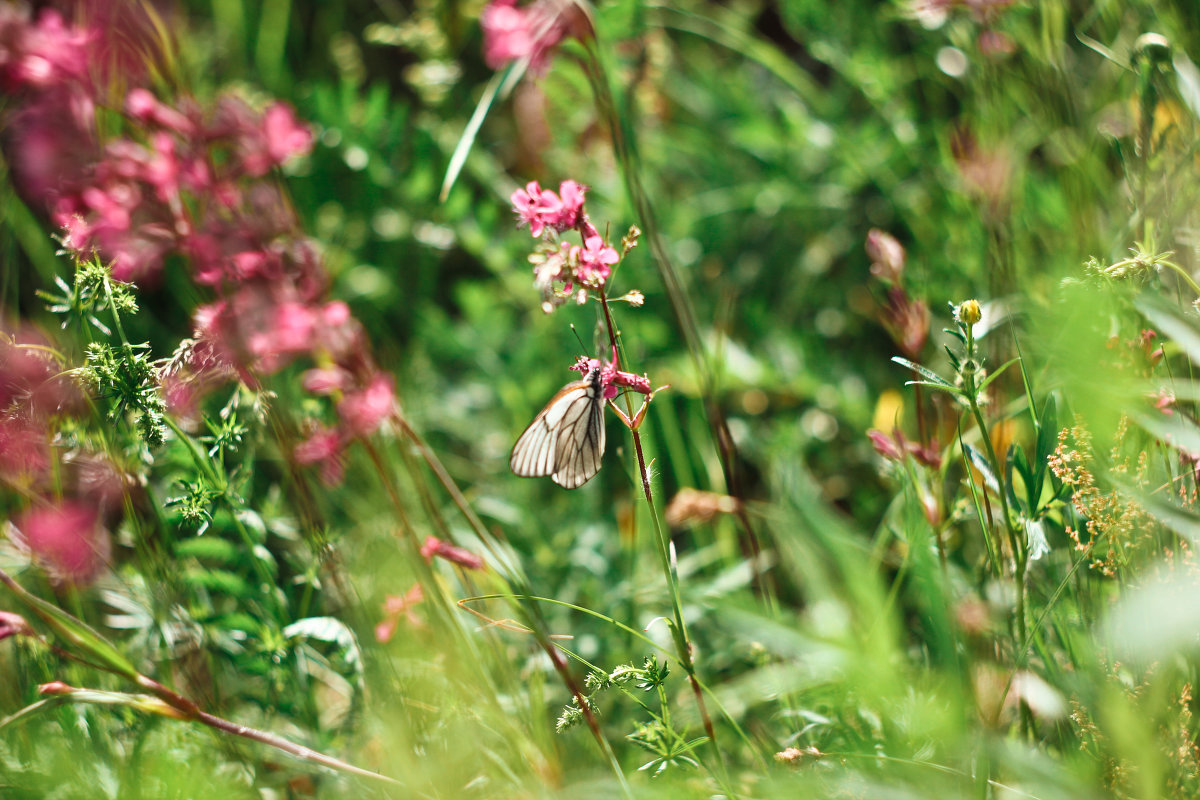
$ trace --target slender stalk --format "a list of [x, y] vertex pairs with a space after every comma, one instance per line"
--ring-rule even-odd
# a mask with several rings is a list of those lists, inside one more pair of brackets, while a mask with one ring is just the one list
[[[670, 303], [700, 382], [705, 413], [716, 442], [727, 492], [739, 501], [734, 513], [756, 564], [761, 562], [761, 546], [745, 509], [744, 496], [737, 467], [737, 449], [723, 412], [714, 396], [715, 378], [703, 344], [687, 292], [666, 246], [654, 209], [644, 185], [633, 131], [622, 124], [595, 38], [585, 36], [583, 42], [587, 57], [582, 65], [590, 84], [599, 115], [607, 124], [631, 204], [647, 240]], [[758, 589], [773, 611], [775, 606], [773, 592], [756, 569]]]
[[[978, 427], [987, 458], [992, 467], [996, 479], [1002, 519], [1012, 552], [1014, 564], [1014, 579], [1016, 591], [1016, 631], [1014, 655], [1023, 654], [1027, 646], [1026, 601], [1026, 587], [1025, 578], [1028, 565], [1028, 550], [1013, 522], [1008, 503], [1008, 491], [1005, 481], [1004, 465], [998, 458], [978, 401], [975, 381], [977, 372], [963, 372], [970, 409]], [[965, 325], [967, 358], [974, 362], [976, 358], [976, 346], [972, 325]], [[1027, 704], [1021, 700], [1021, 731], [1027, 736], [1031, 730], [1031, 716]]]
[[[640, 432], [636, 426], [630, 426], [643, 494], [652, 520], [660, 563], [668, 588], [672, 609], [672, 633], [680, 661], [687, 675], [705, 731], [715, 756], [718, 779], [728, 791], [728, 781], [725, 771], [723, 757], [716, 738], [715, 728], [704, 701], [702, 689], [696, 677], [693, 650], [682, 611], [682, 601], [677, 572], [674, 568], [671, 547], [655, 504], [648, 466], [646, 462]], [[618, 347], [618, 336], [605, 291], [602, 289], [599, 294], [610, 342], [614, 349]], [[625, 399], [630, 419], [634, 417], [631, 400], [627, 394]]]

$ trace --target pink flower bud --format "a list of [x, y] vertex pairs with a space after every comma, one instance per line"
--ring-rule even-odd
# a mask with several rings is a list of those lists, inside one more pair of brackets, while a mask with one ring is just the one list
[[868, 255], [872, 262], [870, 270], [873, 275], [889, 284], [894, 284], [900, 282], [906, 261], [906, 254], [904, 249], [897, 239], [890, 234], [879, 229], [872, 229], [868, 234], [865, 247]]
[[462, 548], [429, 535], [421, 549], [421, 555], [429, 561], [436, 557], [440, 557], [457, 564], [467, 569], [478, 570], [483, 569], [483, 562], [480, 557]]

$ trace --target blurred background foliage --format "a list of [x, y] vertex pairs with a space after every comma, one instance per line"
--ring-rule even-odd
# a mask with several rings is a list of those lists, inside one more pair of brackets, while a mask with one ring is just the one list
[[[1033, 618], [1046, 630], [1029, 659], [1003, 644], [1013, 589], [978, 569], [979, 528], [959, 464], [945, 472], [950, 567], [940, 566], [920, 502], [900, 475], [885, 473], [865, 431], [899, 424], [915, 437], [913, 395], [880, 316], [886, 290], [871, 279], [863, 243], [872, 227], [891, 231], [908, 251], [906, 287], [932, 308], [933, 332], [922, 362], [946, 375], [948, 305], [976, 295], [994, 315], [1014, 320], [1037, 406], [1054, 392], [1062, 427], [1081, 411], [1106, 451], [1117, 413], [1096, 399], [1095, 385], [1115, 383], [1108, 337], [1132, 338], [1141, 324], [1126, 294], [1077, 286], [1086, 258], [1115, 262], [1149, 232], [1190, 272], [1196, 268], [1197, 83], [1185, 60], [1200, 58], [1193, 0], [917, 3], [846, 0], [615, 2], [594, 7], [595, 33], [663, 235], [682, 275], [716, 379], [713, 394], [735, 441], [750, 517], [766, 554], [756, 563], [732, 516], [673, 528], [685, 604], [732, 784], [745, 797], [1191, 797], [1200, 787], [1193, 708], [1194, 634], [1159, 654], [1155, 669], [1123, 671], [1094, 628], [1115, 596], [1078, 561], [1060, 518], [1050, 532], [1051, 553], [1030, 576]], [[305, 230], [321, 242], [332, 289], [364, 324], [380, 364], [395, 374], [400, 403], [535, 594], [601, 614], [542, 603], [548, 630], [573, 635], [566, 647], [606, 671], [651, 654], [608, 616], [669, 647], [666, 597], [625, 429], [612, 425], [605, 469], [580, 491], [513, 477], [506, 464], [511, 444], [580, 354], [571, 323], [591, 356], [602, 350], [595, 304], [543, 314], [507, 197], [528, 180], [585, 182], [592, 219], [615, 238], [637, 219], [582, 67], [584, 48], [567, 41], [544, 76], [528, 76], [491, 106], [453, 190], [438, 198], [450, 158], [493, 73], [481, 59], [480, 3], [431, 0], [191, 0], [158, 6], [174, 34], [174, 69], [161, 84], [203, 99], [225, 89], [288, 101], [317, 134], [312, 154], [287, 166], [287, 188]], [[117, 641], [140, 668], [228, 716], [401, 779], [403, 792], [308, 767], [271, 750], [123, 708], [68, 704], [12, 725], [0, 738], [0, 788], [10, 797], [616, 796], [617, 788], [585, 727], [554, 734], [554, 721], [569, 695], [531, 639], [426, 602], [385, 644], [374, 640], [386, 595], [403, 595], [423, 567], [396, 534], [395, 512], [368, 452], [355, 451], [341, 489], [313, 492], [302, 510], [278, 446], [258, 428], [235, 454], [252, 514], [218, 513], [199, 537], [168, 509], [166, 547], [61, 602]], [[727, 490], [696, 374], [647, 246], [636, 248], [618, 272], [613, 292], [643, 291], [645, 307], [619, 310], [629, 369], [673, 387], [654, 401], [643, 430], [661, 500], [688, 488]], [[649, 717], [629, 698], [612, 691], [601, 699], [600, 718], [637, 797], [713, 794], [706, 772], [681, 765], [650, 779], [646, 753], [625, 735]], [[49, 288], [35, 219], [8, 188], [0, 241], [7, 308], [52, 327], [34, 290]], [[403, 438], [383, 438], [378, 450], [419, 533], [480, 543]], [[206, 297], [174, 262], [158, 285], [142, 286], [129, 336], [165, 358], [191, 329], [189, 312]], [[94, 672], [32, 645], [0, 653], [2, 713], [33, 703], [39, 682], [101, 685]], [[1161, 162], [1148, 166], [1134, 145], [1143, 97], [1135, 41], [1149, 31], [1166, 37], [1152, 112]], [[1017, 672], [1053, 709], [1028, 726], [1001, 699]], [[165, 499], [191, 467], [179, 447], [166, 448], [152, 492]], [[667, 682], [677, 725], [703, 733], [679, 669]], [[443, 570], [437, 576], [455, 599], [499, 590], [491, 579]], [[298, 365], [273, 380], [277, 406], [320, 413], [297, 388]], [[993, 413], [1023, 420], [1025, 392], [1014, 369]], [[119, 535], [121, 555], [137, 549], [142, 533], [131, 523]], [[940, 444], [953, 444], [955, 413], [941, 407]], [[1033, 452], [1033, 429], [1021, 421], [1009, 438]], [[1159, 178], [1142, 204], [1132, 190], [1151, 171]], [[785, 764], [772, 757], [789, 747], [819, 749]], [[1008, 358], [1011, 334], [995, 328], [996, 356]], [[477, 607], [497, 619], [512, 613], [495, 601]]]

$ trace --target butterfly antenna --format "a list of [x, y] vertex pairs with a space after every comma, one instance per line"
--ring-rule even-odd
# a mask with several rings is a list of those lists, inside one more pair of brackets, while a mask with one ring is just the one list
[[584, 344], [577, 331], [574, 323], [570, 323], [570, 328], [573, 334], [579, 343], [581, 348], [581, 352], [586, 353], [591, 353], [588, 349]]

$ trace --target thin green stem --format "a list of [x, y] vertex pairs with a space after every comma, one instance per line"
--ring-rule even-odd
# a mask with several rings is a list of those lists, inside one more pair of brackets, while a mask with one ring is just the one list
[[[672, 633], [681, 663], [686, 673], [693, 692], [705, 731], [711, 745], [716, 761], [715, 775], [728, 793], [729, 785], [725, 771], [723, 757], [716, 738], [715, 727], [705, 705], [701, 687], [696, 678], [692, 647], [682, 612], [682, 602], [678, 576], [673, 564], [671, 546], [655, 504], [648, 466], [646, 462], [640, 433], [636, 426], [630, 426], [643, 493], [652, 522], [660, 563], [667, 585], [672, 608]], [[618, 346], [618, 334], [604, 289], [599, 294], [611, 345], [615, 350]], [[633, 417], [632, 400], [627, 396], [626, 401], [630, 417]]]

